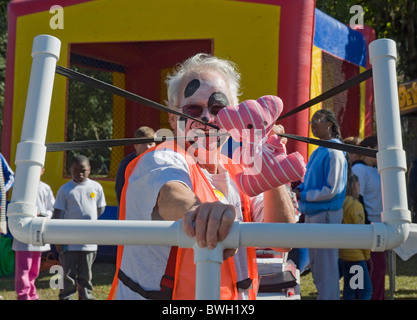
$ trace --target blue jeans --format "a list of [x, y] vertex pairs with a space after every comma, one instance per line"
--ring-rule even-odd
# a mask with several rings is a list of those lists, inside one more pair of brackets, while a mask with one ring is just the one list
[[344, 281], [343, 296], [343, 300], [370, 300], [372, 293], [372, 285], [367, 265], [365, 260], [357, 261], [348, 261], [340, 260], [341, 264], [341, 269], [343, 273]]
[[[331, 249], [321, 248], [308, 248], [309, 255], [310, 267], [315, 285], [317, 289], [318, 295], [317, 300], [340, 300], [339, 272], [338, 263], [338, 249], [330, 248]], [[312, 216], [305, 216], [305, 223], [317, 223], [340, 224], [342, 221], [343, 213], [343, 209], [338, 210], [321, 212]]]

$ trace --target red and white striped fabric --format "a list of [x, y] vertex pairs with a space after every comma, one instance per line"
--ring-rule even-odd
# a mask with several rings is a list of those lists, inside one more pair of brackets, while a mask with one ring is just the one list
[[229, 132], [235, 141], [242, 142], [243, 146], [235, 151], [233, 155], [233, 161], [240, 163], [245, 166], [243, 173], [237, 176], [237, 181], [241, 190], [250, 196], [254, 196], [284, 184], [303, 179], [305, 171], [305, 165], [302, 155], [296, 152], [287, 155], [285, 145], [275, 133], [268, 138], [268, 136], [276, 120], [284, 108], [281, 99], [275, 96], [269, 95], [255, 100], [248, 100], [243, 102], [236, 106], [229, 106], [222, 109], [217, 116], [217, 121], [220, 128]]

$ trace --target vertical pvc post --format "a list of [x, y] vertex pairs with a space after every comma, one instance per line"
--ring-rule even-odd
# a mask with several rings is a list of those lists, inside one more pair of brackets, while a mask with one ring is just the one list
[[[217, 245], [214, 249], [210, 250], [206, 248], [200, 248], [197, 243], [193, 243], [194, 257], [194, 261], [196, 264], [196, 283], [195, 300], [220, 300], [221, 272], [221, 265], [223, 262], [223, 252], [225, 248], [238, 248], [240, 241], [240, 223], [236, 221], [233, 225], [226, 239], [222, 242], [217, 244]], [[188, 244], [190, 240], [183, 232], [180, 233], [179, 246], [182, 247], [189, 247]]]
[[194, 246], [194, 260], [196, 264], [196, 293], [195, 300], [220, 300], [220, 289], [221, 267], [223, 260], [223, 247], [220, 243], [214, 249], [200, 248], [196, 243]]
[[374, 95], [375, 99], [378, 143], [378, 147], [377, 160], [378, 170], [381, 176], [383, 208], [382, 217], [382, 221], [386, 223], [398, 223], [411, 222], [410, 213], [408, 209], [407, 198], [405, 174], [406, 168], [406, 158], [402, 143], [400, 115], [396, 68], [396, 45], [394, 41], [389, 39], [380, 39], [372, 42], [369, 47], [370, 59], [373, 71]]
[[40, 35], [34, 38], [32, 53], [33, 60], [32, 65], [27, 98], [21, 137], [21, 142], [17, 145], [16, 158], [16, 174], [11, 203], [8, 207], [8, 216], [18, 215], [35, 216], [37, 212], [36, 203], [36, 199], [41, 169], [44, 164], [46, 152], [45, 142], [55, 73], [56, 63], [59, 57], [60, 47], [61, 42], [57, 38], [46, 35]]
[[409, 221], [408, 217], [400, 212], [390, 212], [395, 208], [399, 208], [404, 209], [408, 208], [405, 178], [406, 164], [406, 158], [402, 143], [400, 115], [399, 100], [397, 84], [396, 63], [397, 55], [395, 41], [388, 39], [380, 39], [371, 43], [369, 47], [370, 59], [373, 69], [374, 95], [375, 99], [378, 143], [378, 152], [377, 156], [378, 164], [378, 169], [380, 173], [382, 182], [383, 202], [384, 213], [382, 221], [386, 222], [399, 219]]

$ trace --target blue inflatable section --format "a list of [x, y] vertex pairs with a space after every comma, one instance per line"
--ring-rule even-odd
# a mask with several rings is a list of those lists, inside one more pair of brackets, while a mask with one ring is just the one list
[[333, 55], [350, 62], [363, 67], [366, 67], [367, 59], [367, 45], [364, 37], [359, 31], [353, 30], [339, 21], [331, 17], [319, 10], [315, 8], [315, 21], [314, 46], [315, 46]]

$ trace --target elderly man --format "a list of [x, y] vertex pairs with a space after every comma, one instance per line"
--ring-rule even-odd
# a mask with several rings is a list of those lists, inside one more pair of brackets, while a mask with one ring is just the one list
[[[220, 109], [229, 105], [238, 103], [240, 76], [233, 63], [205, 54], [197, 54], [183, 63], [167, 78], [169, 107], [174, 108], [203, 122], [196, 121], [170, 114], [169, 120], [176, 136], [194, 137], [197, 131], [206, 135], [207, 139], [190, 139], [174, 142], [165, 142], [150, 150], [132, 162], [127, 170], [129, 176], [122, 195], [121, 215], [127, 220], [183, 220], [184, 231], [191, 237], [195, 237], [200, 247], [214, 248], [218, 242], [225, 239], [234, 221], [273, 222], [294, 222], [293, 204], [284, 185], [268, 191], [258, 197], [250, 198], [240, 192], [233, 177], [243, 169], [240, 165], [231, 163], [219, 150], [228, 139], [217, 137], [208, 138], [211, 128], [208, 124], [216, 125], [216, 116]], [[159, 246], [130, 246], [124, 246], [120, 265], [109, 298], [124, 299], [194, 299], [195, 285], [195, 269], [192, 249], [187, 249]], [[253, 248], [240, 248], [239, 250], [227, 249], [224, 253], [221, 282], [221, 299], [255, 299], [258, 283], [255, 252]]]

